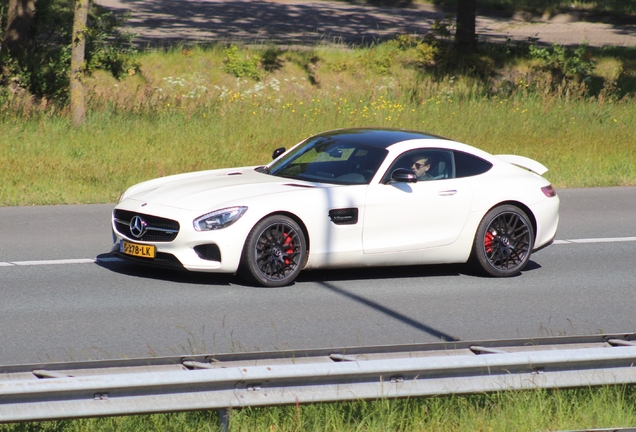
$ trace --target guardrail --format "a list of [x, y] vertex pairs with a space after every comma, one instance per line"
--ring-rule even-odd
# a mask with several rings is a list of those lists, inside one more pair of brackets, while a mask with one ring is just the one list
[[115, 415], [125, 415], [193, 410], [214, 409], [367, 399], [412, 397], [489, 392], [516, 389], [557, 388], [636, 383], [636, 333], [609, 335], [444, 343], [256, 353], [246, 353], [64, 363], [0, 366], [0, 422], [28, 421]]

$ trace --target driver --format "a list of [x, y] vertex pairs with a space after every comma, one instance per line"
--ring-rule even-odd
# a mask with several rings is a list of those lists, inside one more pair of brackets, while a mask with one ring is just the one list
[[429, 180], [433, 178], [428, 172], [431, 166], [430, 164], [429, 157], [425, 156], [420, 156], [415, 158], [414, 158], [412, 162], [411, 169], [416, 174], [418, 181], [423, 180]]

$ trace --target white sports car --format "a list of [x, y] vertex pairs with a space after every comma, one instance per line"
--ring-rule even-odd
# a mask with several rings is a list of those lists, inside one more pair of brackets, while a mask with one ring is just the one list
[[122, 196], [113, 213], [114, 251], [116, 255], [143, 264], [205, 272], [237, 273], [249, 282], [270, 287], [291, 284], [302, 269], [372, 266], [411, 265], [472, 262], [489, 275], [503, 277], [516, 275], [524, 268], [533, 252], [552, 243], [558, 226], [559, 199], [550, 183], [540, 176], [548, 170], [542, 164], [522, 156], [504, 155], [494, 156], [473, 147], [440, 137], [415, 131], [363, 128], [336, 130], [310, 137], [287, 151], [281, 148], [274, 151], [274, 160], [265, 166], [213, 170], [175, 175], [147, 181], [130, 187]]

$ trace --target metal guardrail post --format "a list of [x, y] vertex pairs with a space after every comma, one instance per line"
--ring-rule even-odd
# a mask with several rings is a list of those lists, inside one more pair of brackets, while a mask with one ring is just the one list
[[220, 409], [219, 411], [218, 409], [219, 419], [219, 428], [220, 432], [230, 432], [230, 420], [231, 410], [229, 409]]

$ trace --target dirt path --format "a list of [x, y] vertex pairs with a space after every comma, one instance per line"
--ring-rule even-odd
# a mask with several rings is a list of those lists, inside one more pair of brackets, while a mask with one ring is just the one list
[[[390, 37], [398, 33], [426, 34], [436, 19], [443, 19], [454, 11], [420, 4], [408, 9], [375, 7], [335, 1], [264, 0], [94, 0], [99, 4], [116, 11], [129, 11], [132, 16], [127, 26], [139, 35], [138, 40], [142, 46], [151, 46], [214, 41], [241, 41], [253, 43], [303, 44], [370, 41]], [[636, 20], [618, 23], [584, 21], [574, 14], [559, 15], [549, 18], [516, 16], [480, 12], [477, 21], [477, 30], [480, 40], [504, 41], [508, 38], [519, 41], [526, 41], [531, 37], [543, 44], [577, 45], [585, 41], [592, 46], [636, 46]]]

